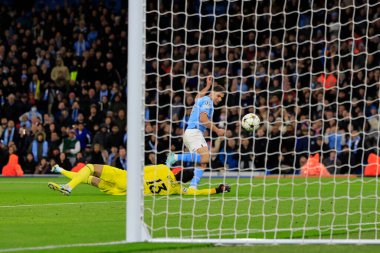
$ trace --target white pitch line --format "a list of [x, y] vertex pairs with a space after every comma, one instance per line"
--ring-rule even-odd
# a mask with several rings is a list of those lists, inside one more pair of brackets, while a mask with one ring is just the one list
[[29, 181], [4, 181], [0, 180], [0, 186], [2, 183], [7, 184], [14, 184], [15, 182], [25, 184], [46, 184], [49, 182], [47, 181], [31, 181], [33, 182]]
[[[8, 208], [27, 207], [32, 207], [49, 206], [53, 206], [70, 205], [89, 204], [97, 204], [116, 203], [126, 203], [126, 200], [122, 201], [107, 201], [89, 202], [72, 202], [54, 203], [48, 203], [42, 204], [44, 203], [38, 204], [30, 204], [12, 205], [7, 205], [1, 206], [0, 204], [0, 208]], [[146, 202], [150, 202], [154, 201], [153, 197], [152, 199], [145, 199], [144, 201]], [[158, 198], [154, 200], [159, 200], [163, 198], [161, 197], [156, 197]]]
[[125, 203], [125, 201], [101, 201], [97, 202], [75, 202], [57, 203], [37, 204], [29, 205], [24, 204], [20, 205], [16, 205], [0, 206], [0, 208], [8, 208], [25, 207], [32, 207], [49, 206], [53, 206], [70, 205], [88, 204], [97, 204], [112, 203], [116, 203], [120, 202], [121, 203]]
[[[31, 204], [11, 205], [0, 205], [0, 208], [9, 208], [26, 207], [30, 207], [51, 206], [71, 205], [88, 204], [95, 204], [116, 203], [126, 203], [126, 199], [125, 201], [108, 201], [88, 202], [67, 202], [59, 203]], [[151, 202], [164, 200], [168, 199], [169, 200], [181, 200], [183, 199], [177, 198], [169, 198], [166, 196], [149, 196], [150, 197], [149, 199], [145, 199], [144, 202]], [[189, 201], [194, 200], [198, 201], [211, 200], [211, 202], [216, 201], [216, 198], [203, 198], [197, 197], [199, 198], [188, 198], [184, 199], [184, 201]], [[236, 197], [223, 197], [222, 199], [218, 199], [218, 201], [225, 199], [226, 200], [236, 200]], [[173, 195], [176, 196], [180, 196], [178, 195]]]
[[81, 247], [97, 246], [116, 245], [128, 243], [125, 241], [114, 241], [116, 242], [112, 242], [92, 243], [81, 243], [77, 244], [57, 245], [39, 246], [35, 247], [17, 248], [0, 249], [0, 252], [8, 252], [27, 251], [43, 250], [54, 249], [62, 248]]

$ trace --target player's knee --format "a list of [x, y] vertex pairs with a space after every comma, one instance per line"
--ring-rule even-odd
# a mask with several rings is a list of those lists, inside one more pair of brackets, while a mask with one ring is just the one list
[[211, 156], [207, 153], [208, 154], [204, 154], [200, 157], [203, 159], [207, 159], [207, 163], [210, 157]]
[[208, 164], [207, 163], [202, 163], [200, 166], [202, 170], [203, 168], [203, 170], [207, 168]]
[[202, 154], [201, 157], [201, 162], [202, 164], [206, 164], [209, 163], [210, 155], [208, 154]]

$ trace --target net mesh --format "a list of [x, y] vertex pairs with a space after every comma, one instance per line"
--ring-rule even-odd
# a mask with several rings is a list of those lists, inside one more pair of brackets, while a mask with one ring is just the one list
[[[181, 153], [186, 151], [182, 138], [196, 95], [205, 85], [206, 76], [212, 75], [215, 82], [227, 89], [224, 101], [214, 109], [213, 120], [218, 127], [226, 130], [225, 136], [220, 137], [209, 131], [204, 134], [211, 153], [208, 171], [201, 180], [200, 188], [216, 187], [218, 183], [227, 182], [233, 187], [230, 193], [212, 196], [167, 196], [145, 197], [145, 220], [152, 237], [207, 238], [289, 238], [378, 239], [379, 194], [377, 174], [379, 140], [380, 2], [367, 0], [310, 1], [182, 1], [148, 1], [146, 11], [145, 164], [164, 164], [168, 152]], [[241, 128], [241, 118], [248, 113], [255, 113], [262, 119], [261, 127], [252, 134]], [[192, 163], [177, 163], [180, 167], [192, 168]], [[362, 177], [365, 173], [376, 177]]]

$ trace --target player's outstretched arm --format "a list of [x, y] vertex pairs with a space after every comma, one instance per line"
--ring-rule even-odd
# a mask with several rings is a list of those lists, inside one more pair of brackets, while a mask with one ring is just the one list
[[213, 122], [208, 119], [207, 113], [203, 112], [200, 115], [200, 121], [204, 126], [212, 131], [214, 131], [219, 136], [223, 136], [226, 130], [218, 128]]
[[181, 192], [181, 194], [186, 195], [209, 195], [222, 193], [229, 192], [231, 191], [231, 187], [227, 184], [220, 184], [218, 187], [209, 189], [199, 189], [201, 190], [195, 189], [191, 189], [183, 188]]
[[197, 95], [195, 99], [201, 98], [201, 97], [205, 96], [211, 87], [212, 85], [212, 77], [211, 76], [207, 77], [205, 89], [204, 87]]

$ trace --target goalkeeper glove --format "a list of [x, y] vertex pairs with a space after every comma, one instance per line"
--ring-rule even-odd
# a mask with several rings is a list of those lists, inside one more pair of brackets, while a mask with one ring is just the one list
[[216, 188], [215, 189], [217, 194], [220, 193], [229, 192], [231, 191], [231, 187], [227, 184], [221, 184]]

